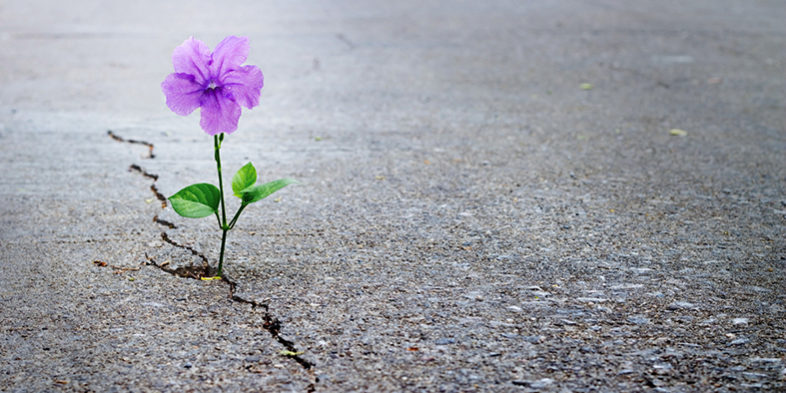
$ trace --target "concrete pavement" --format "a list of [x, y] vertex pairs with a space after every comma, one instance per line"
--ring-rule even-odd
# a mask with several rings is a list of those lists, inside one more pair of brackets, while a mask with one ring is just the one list
[[[0, 4], [0, 81], [0, 160], [3, 164], [0, 298], [0, 390], [13, 391], [676, 391], [782, 390], [786, 384], [785, 335], [786, 103], [784, 7], [776, 1], [615, 2], [297, 2], [178, 3], [14, 2]], [[176, 266], [217, 258], [219, 235], [212, 220], [185, 220], [160, 204], [150, 186], [167, 196], [196, 181], [216, 182], [210, 140], [198, 127], [198, 114], [183, 119], [168, 111], [158, 84], [171, 71], [170, 52], [191, 34], [213, 46], [230, 33], [251, 38], [250, 64], [259, 65], [267, 78], [260, 107], [243, 114], [238, 132], [228, 137], [222, 150], [226, 178], [251, 159], [264, 179], [291, 176], [302, 182], [247, 210], [228, 240], [227, 274], [236, 284], [233, 301], [227, 283], [176, 277], [147, 264], [151, 261]], [[110, 138], [110, 128], [119, 138], [150, 142], [154, 149]]]

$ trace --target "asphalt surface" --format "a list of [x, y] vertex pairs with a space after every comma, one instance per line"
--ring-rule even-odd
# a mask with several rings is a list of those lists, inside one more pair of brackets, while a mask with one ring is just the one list
[[[786, 74], [786, 9], [780, 1], [565, 1], [516, 2], [257, 2], [99, 2], [7, 1], [0, 4], [0, 196], [0, 331], [0, 391], [42, 391], [512, 391], [783, 391], [786, 387]], [[222, 151], [226, 179], [250, 159], [264, 180], [291, 176], [300, 182], [247, 209], [229, 236], [225, 269], [232, 284], [181, 277], [170, 273], [197, 274], [205, 259], [215, 266], [220, 237], [214, 221], [181, 219], [158, 199], [194, 182], [216, 182], [211, 138], [199, 129], [197, 113], [183, 119], [167, 110], [159, 84], [171, 70], [171, 51], [191, 34], [212, 46], [231, 33], [250, 37], [249, 63], [261, 66], [266, 82], [259, 107], [242, 115], [239, 130], [226, 138]]]

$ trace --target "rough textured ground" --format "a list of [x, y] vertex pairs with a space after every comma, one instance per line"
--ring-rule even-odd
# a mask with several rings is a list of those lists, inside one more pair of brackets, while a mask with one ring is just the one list
[[[0, 165], [0, 263], [0, 390], [7, 391], [772, 391], [786, 390], [786, 50], [786, 9], [779, 1], [565, 1], [517, 2], [234, 2], [231, 7], [214, 3], [3, 2], [0, 6]], [[237, 286], [177, 277], [148, 264], [153, 262], [173, 268], [216, 259], [219, 235], [213, 221], [181, 219], [156, 198], [198, 181], [215, 181], [210, 138], [198, 129], [198, 114], [183, 119], [166, 110], [158, 84], [171, 69], [170, 51], [192, 33], [213, 46], [228, 33], [251, 38], [250, 64], [259, 64], [267, 77], [260, 107], [243, 115], [239, 129], [222, 148], [227, 176], [252, 159], [265, 179], [290, 176], [302, 182], [247, 210], [228, 241], [227, 273]], [[281, 350], [303, 351], [297, 358], [281, 355]]]

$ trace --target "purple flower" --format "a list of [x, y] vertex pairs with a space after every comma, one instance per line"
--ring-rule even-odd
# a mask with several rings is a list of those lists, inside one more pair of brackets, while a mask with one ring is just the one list
[[184, 116], [201, 107], [201, 118], [200, 125], [204, 131], [211, 135], [222, 133], [231, 133], [236, 130], [241, 112], [241, 105], [251, 109], [259, 104], [260, 92], [263, 86], [263, 74], [258, 67], [250, 65], [241, 66], [247, 59], [249, 48], [248, 39], [244, 37], [228, 36], [220, 43], [213, 52], [202, 42], [191, 37], [175, 49], [173, 55], [174, 73], [168, 75], [161, 85], [166, 98], [166, 104], [176, 114]]

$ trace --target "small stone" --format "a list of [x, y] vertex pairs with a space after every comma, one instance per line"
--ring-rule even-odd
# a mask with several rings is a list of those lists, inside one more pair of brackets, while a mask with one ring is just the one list
[[615, 290], [634, 289], [642, 288], [645, 286], [642, 284], [619, 284], [611, 287], [611, 289]]
[[183, 367], [187, 369], [188, 369], [192, 368], [192, 364], [190, 363], [185, 363]]
[[680, 301], [676, 301], [678, 302], [671, 303], [667, 308], [670, 310], [691, 309], [695, 309], [699, 308], [694, 304], [689, 302]]
[[656, 374], [661, 374], [659, 375], [667, 374], [672, 368], [671, 364], [667, 363], [658, 363], [660, 364], [655, 364], [653, 367], [655, 371]]
[[580, 298], [575, 299], [580, 302], [591, 303], [599, 303], [606, 302], [609, 300], [605, 298], [593, 297], [578, 297]]
[[664, 345], [670, 342], [670, 339], [667, 337], [659, 337], [653, 340], [653, 344], [658, 345]]
[[735, 325], [747, 325], [749, 321], [749, 319], [747, 318], [735, 318], [731, 321]]
[[530, 388], [535, 389], [541, 389], [545, 388], [550, 385], [554, 382], [554, 380], [550, 378], [543, 378], [541, 379], [530, 383]]
[[445, 345], [454, 344], [456, 341], [454, 339], [450, 338], [440, 338], [442, 339], [437, 339], [435, 342], [436, 345]]
[[482, 294], [480, 292], [476, 291], [471, 291], [473, 292], [469, 292], [463, 295], [463, 297], [467, 299], [482, 300], [483, 298]]
[[649, 319], [642, 315], [635, 315], [628, 318], [627, 319], [628, 322], [638, 325], [644, 325], [650, 323]]
[[512, 381], [513, 384], [519, 386], [527, 386], [533, 389], [542, 389], [547, 387], [552, 384], [554, 380], [550, 378], [544, 378], [536, 381], [520, 380], [516, 380]]
[[750, 342], [750, 339], [742, 337], [740, 338], [738, 338], [729, 343], [729, 345], [742, 345], [746, 344]]
[[539, 343], [546, 337], [542, 336], [526, 336], [525, 335], [524, 340], [530, 343], [535, 344]]
[[764, 363], [780, 363], [782, 360], [779, 358], [765, 358], [755, 357], [750, 359], [751, 362]]
[[522, 308], [517, 306], [510, 306], [509, 305], [508, 310], [515, 312], [521, 312], [522, 310]]

